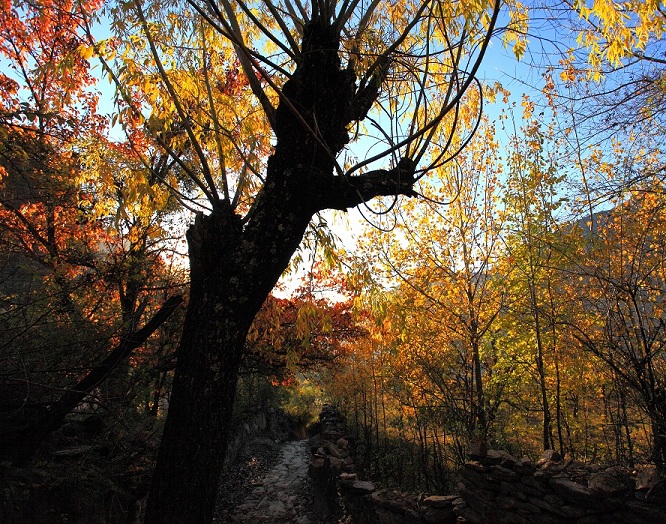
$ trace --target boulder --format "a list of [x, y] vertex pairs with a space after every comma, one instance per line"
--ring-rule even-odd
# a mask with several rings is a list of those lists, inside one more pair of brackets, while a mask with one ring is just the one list
[[359, 494], [364, 495], [373, 493], [376, 489], [374, 484], [370, 481], [354, 480], [350, 481], [346, 481], [340, 480], [339, 485], [346, 490], [350, 492]]
[[507, 452], [503, 450], [494, 450], [492, 449], [487, 451], [487, 454], [485, 458], [486, 462], [490, 464], [499, 465], [509, 468], [513, 467], [513, 465], [517, 463], [517, 459]]
[[328, 461], [329, 467], [333, 476], [338, 476], [343, 469], [343, 461], [340, 459], [332, 456], [328, 456], [325, 460]]
[[490, 475], [493, 480], [514, 482], [519, 480], [519, 475], [510, 469], [497, 465], [490, 467]]
[[426, 523], [431, 524], [451, 524], [457, 522], [457, 516], [452, 507], [448, 509], [431, 508], [425, 509], [422, 513], [423, 519]]
[[460, 499], [457, 495], [447, 496], [443, 496], [433, 495], [425, 498], [421, 503], [424, 506], [428, 507], [441, 509], [442, 508], [453, 508], [454, 502]]
[[310, 449], [313, 454], [317, 452], [318, 449], [321, 445], [321, 436], [320, 434], [316, 434], [309, 439], [308, 444], [308, 445]]
[[502, 481], [500, 484], [502, 494], [506, 494], [518, 499], [523, 500], [527, 499], [528, 493], [533, 494], [533, 492], [529, 492], [529, 487], [526, 491], [526, 487], [523, 483], [508, 482]]
[[602, 497], [607, 497], [614, 496], [626, 493], [628, 489], [627, 485], [615, 475], [607, 471], [603, 471], [592, 475], [591, 475], [588, 481], [588, 486], [591, 492]]
[[308, 468], [308, 473], [309, 477], [315, 479], [319, 479], [324, 469], [325, 459], [321, 458], [315, 458], [310, 461]]
[[656, 486], [660, 480], [660, 476], [657, 467], [649, 464], [648, 466], [641, 466], [635, 471], [636, 479], [636, 489], [641, 490], [649, 490]]
[[331, 442], [324, 442], [321, 447], [325, 450], [325, 453], [339, 459], [343, 459], [349, 454], [341, 451], [336, 445]]
[[543, 466], [545, 464], [551, 462], [559, 462], [562, 460], [560, 454], [556, 451], [551, 449], [549, 450], [545, 450], [542, 455], [541, 459], [536, 463], [537, 467]]
[[399, 494], [393, 491], [384, 489], [373, 492], [370, 496], [373, 503], [378, 507], [380, 507], [400, 515], [404, 514], [407, 508], [406, 502], [400, 498]]
[[552, 478], [549, 483], [550, 486], [554, 493], [566, 500], [573, 503], [582, 505], [589, 508], [597, 508], [601, 506], [601, 502], [599, 498], [595, 497], [590, 490], [590, 489], [567, 478]]
[[519, 460], [513, 465], [513, 470], [523, 475], [532, 475], [536, 471], [536, 467], [528, 457], [524, 457]]

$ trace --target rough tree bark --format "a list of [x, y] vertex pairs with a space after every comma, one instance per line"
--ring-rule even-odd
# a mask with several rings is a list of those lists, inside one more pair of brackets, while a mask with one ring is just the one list
[[179, 350], [170, 404], [157, 464], [147, 506], [146, 523], [206, 523], [212, 520], [219, 478], [224, 458], [238, 372], [247, 333], [257, 312], [287, 266], [313, 215], [323, 209], [347, 209], [379, 195], [413, 195], [414, 163], [404, 158], [392, 170], [380, 170], [353, 177], [338, 176], [335, 172], [335, 157], [349, 141], [348, 124], [362, 117], [370, 96], [378, 95], [356, 87], [354, 72], [342, 68], [339, 56], [339, 36], [326, 19], [314, 17], [305, 27], [300, 58], [295, 72], [283, 87], [281, 100], [275, 115], [276, 148], [268, 162], [265, 184], [259, 193], [251, 216], [244, 224], [225, 201], [217, 201], [210, 216], [198, 215], [187, 236], [190, 257], [191, 293]]

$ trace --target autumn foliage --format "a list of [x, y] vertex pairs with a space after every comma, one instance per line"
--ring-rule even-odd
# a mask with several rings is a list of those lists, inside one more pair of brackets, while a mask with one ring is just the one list
[[[128, 197], [122, 186], [134, 158], [135, 176], [139, 165], [133, 148], [108, 140], [108, 120], [97, 112], [98, 94], [89, 61], [82, 55], [82, 27], [102, 4], [57, 2], [31, 3], [14, 2], [3, 5], [0, 24], [0, 51], [8, 68], [0, 75], [4, 96], [0, 102], [0, 274], [2, 328], [0, 332], [0, 353], [3, 365], [2, 435], [6, 456], [24, 461], [72, 409], [76, 408], [89, 392], [88, 407], [101, 418], [116, 417], [140, 389], [145, 399], [145, 409], [157, 412], [157, 405], [164, 391], [159, 384], [167, 370], [152, 370], [134, 382], [126, 377], [129, 352], [137, 347], [134, 337], [182, 282], [178, 270], [158, 242], [167, 239], [161, 225], [166, 199], [157, 205]], [[161, 340], [146, 352], [164, 353], [170, 342]], [[107, 179], [97, 175], [113, 172]]]
[[[513, 133], [504, 152], [495, 141], [499, 131], [486, 122], [452, 169], [440, 171], [438, 184], [425, 188], [428, 200], [403, 207], [392, 232], [369, 231], [351, 264], [360, 287], [356, 306], [371, 314], [370, 336], [354, 344], [342, 367], [328, 378], [327, 391], [344, 410], [357, 435], [366, 465], [375, 477], [410, 488], [439, 489], [452, 479], [443, 473], [490, 447], [506, 449], [517, 455], [537, 456], [545, 449], [554, 449], [577, 460], [632, 465], [646, 461], [663, 462], [664, 363], [663, 303], [663, 181], [653, 175], [614, 197], [604, 210], [589, 213], [589, 192], [577, 202], [570, 202], [560, 164], [566, 153], [552, 126], [537, 121], [530, 98], [522, 98], [522, 119], [505, 112], [497, 124]], [[617, 177], [613, 167], [624, 150], [616, 148], [607, 164], [598, 155], [596, 168]], [[400, 456], [401, 469], [382, 457]]]
[[[281, 1], [261, 2], [2, 0], [0, 14], [0, 455], [18, 467], [66, 449], [83, 469], [68, 476], [114, 477], [107, 498], [121, 498], [112, 520], [123, 520], [130, 505], [151, 492], [149, 522], [163, 522], [165, 512], [181, 519], [211, 520], [228, 438], [246, 408], [293, 408], [304, 423], [324, 398], [340, 407], [356, 440], [357, 463], [382, 482], [416, 490], [445, 492], [454, 486], [457, 467], [492, 446], [535, 458], [548, 448], [585, 462], [608, 462], [630, 467], [642, 462], [666, 464], [666, 210], [664, 166], [664, 12], [656, 2], [577, 2], [565, 9], [549, 4], [498, 3]], [[546, 62], [531, 94], [511, 93], [498, 82], [482, 80], [480, 65], [499, 31], [512, 57], [532, 61], [538, 35]], [[358, 206], [362, 213], [345, 252], [331, 209], [346, 211]], [[287, 292], [273, 288], [284, 271], [298, 272], [303, 285]], [[575, 38], [560, 43], [563, 28]]]

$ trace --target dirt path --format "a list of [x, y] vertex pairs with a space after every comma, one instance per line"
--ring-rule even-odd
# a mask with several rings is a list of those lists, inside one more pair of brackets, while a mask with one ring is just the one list
[[337, 522], [328, 512], [325, 502], [317, 494], [311, 480], [307, 475], [309, 455], [306, 441], [292, 441], [283, 444], [280, 456], [276, 464], [263, 478], [260, 482], [255, 482], [243, 502], [236, 507], [228, 522], [237, 523], [275, 523], [314, 524], [332, 524]]

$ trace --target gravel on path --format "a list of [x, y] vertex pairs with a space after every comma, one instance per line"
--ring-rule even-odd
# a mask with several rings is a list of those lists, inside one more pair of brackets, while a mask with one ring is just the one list
[[[234, 503], [234, 507], [230, 507], [228, 502], [234, 498], [221, 491], [221, 499], [226, 499], [225, 508], [218, 512], [218, 522], [241, 523], [262, 523], [331, 524], [338, 523], [337, 519], [331, 515], [325, 502], [307, 474], [308, 470], [309, 452], [306, 440], [285, 442], [274, 454], [278, 458], [269, 470], [258, 479], [256, 473], [244, 482], [240, 490], [244, 490], [245, 498], [239, 503]], [[264, 464], [268, 462], [268, 457], [263, 457]]]

